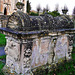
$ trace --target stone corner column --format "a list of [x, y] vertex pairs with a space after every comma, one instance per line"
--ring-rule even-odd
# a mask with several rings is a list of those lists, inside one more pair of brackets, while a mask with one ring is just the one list
[[7, 54], [6, 59], [6, 64], [4, 68], [2, 69], [5, 71], [9, 74], [13, 74], [20, 75], [18, 74], [29, 75], [33, 75], [33, 73], [31, 71], [31, 58], [32, 52], [33, 40], [32, 39], [26, 40], [19, 39], [15, 39], [11, 37], [6, 37], [7, 41], [7, 43], [5, 49], [5, 53]]
[[[14, 74], [16, 72], [18, 74], [20, 74], [20, 47], [21, 41], [19, 39], [15, 39], [11, 37], [6, 36], [7, 41], [5, 49], [6, 57], [6, 63], [3, 69], [3, 71], [7, 72], [9, 74]], [[6, 74], [6, 73], [5, 72], [5, 74]]]
[[72, 34], [70, 34], [66, 37], [68, 37], [68, 43], [69, 41], [68, 50], [68, 54], [66, 58], [67, 60], [72, 59], [71, 55], [73, 47], [73, 39], [74, 35]]

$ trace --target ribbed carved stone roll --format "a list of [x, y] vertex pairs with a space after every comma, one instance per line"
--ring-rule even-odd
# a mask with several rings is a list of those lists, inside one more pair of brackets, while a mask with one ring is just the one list
[[21, 31], [36, 31], [47, 30], [51, 31], [55, 30], [62, 29], [74, 28], [74, 26], [73, 21], [69, 18], [70, 17], [65, 15], [54, 17], [48, 14], [46, 14], [38, 16], [30, 16], [26, 14], [21, 11], [16, 11], [18, 12], [14, 12], [9, 18], [7, 24], [7, 28], [11, 28], [12, 30]]
[[28, 29], [30, 26], [30, 17], [26, 14], [21, 11], [16, 11], [18, 12], [14, 12], [8, 19], [7, 26], [7, 28], [10, 28], [14, 30], [21, 31], [25, 31], [30, 29]]

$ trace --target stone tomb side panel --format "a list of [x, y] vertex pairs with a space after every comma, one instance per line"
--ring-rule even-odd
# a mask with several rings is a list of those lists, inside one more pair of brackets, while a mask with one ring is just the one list
[[63, 36], [59, 36], [57, 40], [56, 45], [54, 51], [55, 55], [54, 59], [55, 63], [60, 62], [66, 58], [67, 56], [68, 58], [68, 51], [69, 43], [68, 39], [66, 35], [61, 35]]
[[[50, 56], [49, 49], [50, 45], [49, 47], [50, 41], [50, 37], [45, 37], [38, 39], [34, 39], [33, 42], [32, 52], [32, 56], [31, 67], [33, 68], [44, 65], [48, 62], [49, 54]], [[51, 59], [52, 59], [52, 58], [51, 57]]]

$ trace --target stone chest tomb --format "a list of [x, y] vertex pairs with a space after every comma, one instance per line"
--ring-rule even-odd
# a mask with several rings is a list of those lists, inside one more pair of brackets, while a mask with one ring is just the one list
[[6, 55], [7, 53], [6, 60], [6, 66], [5, 64], [6, 69], [11, 73], [9, 74], [14, 73], [21, 74], [30, 75], [32, 74], [32, 70], [33, 70], [40, 66], [46, 65], [47, 63], [51, 65], [54, 64], [58, 63], [64, 60], [70, 60], [71, 58], [72, 47], [73, 41], [73, 34], [75, 29], [73, 29], [74, 26], [72, 20], [66, 16], [65, 15], [54, 17], [50, 15], [46, 14], [39, 16], [30, 16], [20, 11], [16, 11], [18, 12], [14, 12], [8, 19], [8, 20], [7, 24], [5, 28], [0, 28], [0, 32], [6, 35], [7, 43], [5, 49]]

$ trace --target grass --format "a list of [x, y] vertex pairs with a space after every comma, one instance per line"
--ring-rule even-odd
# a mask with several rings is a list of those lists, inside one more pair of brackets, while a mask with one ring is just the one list
[[65, 62], [64, 64], [58, 65], [58, 68], [56, 68], [51, 72], [46, 75], [55, 75], [53, 74], [58, 75], [75, 75], [75, 72], [74, 61], [69, 61], [71, 62]]
[[0, 46], [2, 46], [6, 45], [6, 40], [5, 35], [0, 33]]
[[0, 59], [6, 59], [6, 55], [2, 55], [4, 56], [0, 56]]
[[0, 61], [0, 75], [4, 75], [2, 71], [1, 70], [4, 66], [6, 64], [4, 64]]
[[[4, 75], [2, 71], [1, 70], [4, 66], [5, 64], [0, 61], [0, 75]], [[4, 56], [0, 56], [0, 59], [6, 59], [6, 55], [2, 55]]]
[[72, 60], [70, 61], [59, 64], [57, 68], [56, 68], [51, 72], [46, 75], [55, 75], [53, 74], [58, 75], [75, 75], [75, 48], [73, 48], [72, 55]]
[[[6, 40], [5, 35], [0, 33], [0, 46], [2, 46], [6, 45]], [[2, 71], [1, 70], [4, 66], [5, 64], [0, 61], [0, 75], [4, 75]], [[0, 56], [0, 59], [5, 59], [6, 57], [6, 55], [2, 55], [4, 56]]]
[[[4, 75], [1, 69], [3, 68], [5, 64], [0, 61], [0, 75]], [[0, 59], [6, 59], [6, 55], [2, 55], [4, 56], [0, 56]]]
[[0, 60], [0, 70], [4, 67], [5, 63], [4, 65]]

